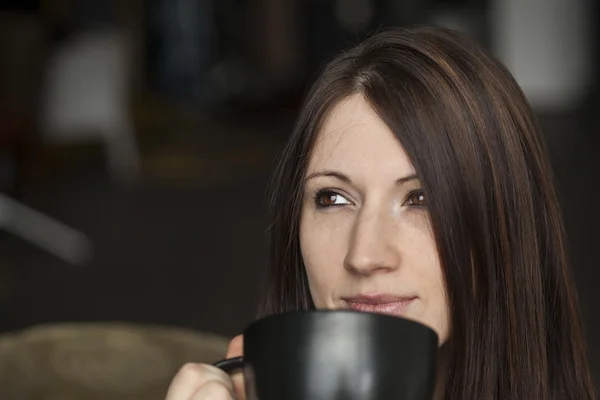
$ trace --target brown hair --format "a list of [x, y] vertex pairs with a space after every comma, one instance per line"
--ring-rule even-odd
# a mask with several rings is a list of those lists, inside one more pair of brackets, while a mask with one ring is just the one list
[[449, 342], [444, 346], [448, 359], [445, 392], [446, 399], [590, 399], [594, 397], [574, 286], [566, 254], [563, 223], [550, 165], [540, 131], [525, 97], [509, 72], [498, 62], [469, 40], [454, 32], [439, 28], [417, 27], [380, 31], [355, 48], [340, 55], [328, 64], [308, 94], [294, 130], [282, 153], [272, 184], [270, 237], [271, 255], [262, 315], [314, 307], [310, 296], [299, 244], [299, 225], [305, 173], [312, 146], [327, 113], [340, 99], [360, 92], [396, 135], [410, 158], [429, 197], [429, 213], [445, 278], [452, 330]]

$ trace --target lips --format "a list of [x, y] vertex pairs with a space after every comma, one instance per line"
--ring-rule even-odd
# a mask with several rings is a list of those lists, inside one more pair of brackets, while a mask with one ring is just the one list
[[342, 298], [348, 309], [364, 312], [378, 313], [399, 316], [404, 315], [409, 307], [417, 298], [417, 296], [405, 296], [385, 295], [362, 295]]

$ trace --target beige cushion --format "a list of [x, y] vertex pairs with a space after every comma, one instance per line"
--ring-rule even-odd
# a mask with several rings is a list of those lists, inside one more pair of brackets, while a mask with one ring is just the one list
[[223, 358], [229, 341], [223, 337], [176, 328], [117, 324], [62, 324], [35, 327], [21, 332], [0, 337], [0, 400], [131, 400], [136, 399], [163, 400], [170, 381], [179, 368], [186, 362], [213, 362]]

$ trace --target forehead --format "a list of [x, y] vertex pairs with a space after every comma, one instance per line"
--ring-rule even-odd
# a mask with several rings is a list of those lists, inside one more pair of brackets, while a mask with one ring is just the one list
[[356, 94], [340, 101], [328, 114], [318, 134], [311, 156], [308, 169], [309, 173], [318, 170], [342, 170], [347, 173], [364, 174], [371, 172], [393, 174], [396, 180], [399, 174], [415, 173], [410, 160], [398, 139], [364, 98], [360, 95]]

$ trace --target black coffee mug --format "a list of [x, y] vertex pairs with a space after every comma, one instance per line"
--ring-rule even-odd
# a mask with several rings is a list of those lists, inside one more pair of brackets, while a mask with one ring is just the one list
[[437, 334], [431, 329], [421, 324], [402, 318], [386, 315], [345, 310], [321, 310], [292, 312], [266, 317], [251, 324], [244, 332], [244, 356], [221, 361], [213, 364], [227, 372], [243, 368], [247, 398], [251, 400], [427, 400], [433, 399], [438, 343]]

